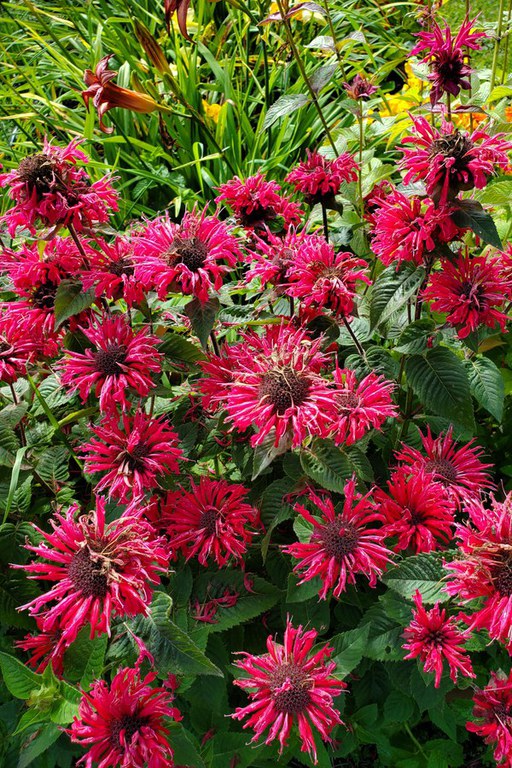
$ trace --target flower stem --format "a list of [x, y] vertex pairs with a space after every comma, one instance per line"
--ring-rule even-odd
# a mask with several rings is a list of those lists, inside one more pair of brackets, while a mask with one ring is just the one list
[[210, 338], [215, 355], [220, 356], [220, 350], [217, 338], [214, 330], [213, 329], [210, 333]]
[[364, 349], [361, 344], [357, 338], [346, 317], [343, 317], [342, 319], [345, 326], [355, 345], [357, 349], [360, 356], [364, 358], [365, 357], [365, 353]]
[[495, 42], [494, 46], [492, 66], [490, 83], [491, 93], [495, 85], [499, 54], [500, 46], [502, 37], [504, 8], [504, 0], [499, 0], [498, 19]]
[[89, 267], [89, 260], [82, 244], [75, 229], [73, 224], [69, 223], [67, 226], [69, 232], [78, 250], [82, 257], [85, 269]]
[[359, 130], [359, 165], [358, 188], [358, 192], [360, 204], [360, 208], [361, 220], [364, 221], [364, 210], [363, 187], [363, 158], [364, 136], [363, 111], [363, 100], [359, 99], [359, 108], [357, 117]]

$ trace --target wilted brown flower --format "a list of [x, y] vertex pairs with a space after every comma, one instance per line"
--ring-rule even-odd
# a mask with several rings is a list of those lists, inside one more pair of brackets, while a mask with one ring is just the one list
[[164, 7], [165, 19], [168, 30], [170, 29], [170, 22], [173, 15], [176, 11], [176, 16], [180, 32], [187, 40], [191, 40], [187, 30], [187, 13], [191, 0], [164, 0]]

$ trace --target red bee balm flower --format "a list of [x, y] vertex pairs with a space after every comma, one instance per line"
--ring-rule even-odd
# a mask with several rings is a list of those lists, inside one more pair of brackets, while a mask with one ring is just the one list
[[131, 616], [148, 613], [152, 592], [149, 584], [158, 582], [158, 573], [167, 570], [168, 557], [161, 538], [157, 537], [151, 525], [135, 515], [124, 516], [105, 526], [105, 501], [97, 496], [95, 511], [75, 519], [80, 507], [73, 505], [63, 514], [57, 512], [52, 523], [53, 533], [47, 533], [34, 526], [44, 540], [40, 545], [25, 547], [49, 562], [14, 566], [23, 569], [29, 574], [29, 578], [55, 582], [51, 590], [21, 607], [29, 610], [31, 615], [41, 617], [41, 628], [45, 633], [61, 629], [64, 642], [68, 645], [74, 641], [80, 629], [90, 623], [91, 637], [105, 632], [110, 633], [111, 616]]
[[107, 491], [110, 498], [116, 498], [126, 503], [132, 495], [134, 499], [142, 497], [146, 490], [152, 490], [158, 486], [158, 475], [179, 474], [178, 459], [182, 457], [182, 451], [177, 447], [178, 439], [176, 434], [166, 423], [164, 419], [153, 418], [141, 411], [137, 411], [134, 416], [122, 415], [120, 421], [118, 416], [109, 416], [98, 426], [92, 426], [92, 430], [99, 439], [93, 439], [82, 448], [86, 462], [85, 470], [89, 473], [100, 472], [106, 473], [94, 489], [97, 493]]
[[20, 322], [18, 318], [6, 312], [0, 314], [0, 381], [9, 384], [14, 383], [18, 378], [27, 375], [27, 366], [35, 357], [36, 348], [26, 323]]
[[165, 726], [165, 719], [180, 720], [181, 716], [178, 710], [172, 706], [173, 696], [166, 688], [151, 686], [157, 675], [153, 671], [141, 680], [140, 669], [120, 668], [109, 685], [103, 680], [96, 680], [88, 693], [84, 692], [79, 707], [78, 715], [67, 732], [73, 741], [89, 749], [76, 765], [85, 764], [86, 768], [92, 768], [94, 763], [100, 768], [169, 768], [174, 767], [173, 752], [168, 740], [169, 730]]
[[236, 562], [241, 562], [249, 544], [256, 533], [255, 528], [260, 527], [258, 511], [245, 501], [250, 490], [239, 484], [231, 484], [224, 480], [213, 480], [203, 476], [197, 485], [192, 482], [190, 491], [183, 489], [168, 494], [163, 509], [163, 522], [167, 527], [172, 549], [175, 553], [182, 552], [187, 560], [196, 556], [201, 565], [207, 566], [209, 560], [214, 560], [219, 567], [224, 567], [231, 558]]
[[505, 170], [508, 165], [508, 153], [512, 148], [512, 143], [502, 139], [504, 134], [490, 135], [480, 128], [476, 130], [470, 135], [455, 129], [451, 123], [443, 122], [440, 132], [423, 117], [413, 119], [414, 133], [401, 141], [414, 146], [403, 150], [404, 156], [400, 166], [407, 171], [404, 180], [405, 185], [414, 180], [425, 180], [427, 194], [434, 198], [435, 202], [443, 205], [449, 200], [454, 200], [460, 191], [476, 188], [484, 188], [497, 167]]
[[330, 202], [339, 191], [343, 182], [357, 181], [359, 166], [349, 153], [345, 153], [332, 160], [318, 153], [308, 152], [307, 160], [297, 165], [286, 177], [286, 181], [292, 184], [297, 192], [303, 193], [308, 204], [313, 205], [320, 203]]
[[118, 316], [106, 316], [97, 325], [81, 329], [88, 340], [94, 344], [95, 348], [86, 349], [84, 353], [68, 352], [67, 357], [62, 364], [61, 381], [73, 392], [78, 391], [83, 403], [92, 392], [99, 400], [100, 410], [104, 412], [116, 411], [118, 406], [127, 411], [130, 406], [127, 396], [127, 390], [132, 390], [141, 397], [145, 397], [155, 385], [150, 376], [150, 372], [159, 373], [161, 368], [160, 362], [162, 355], [156, 349], [157, 339], [149, 334], [146, 329], [134, 333], [126, 321]]
[[508, 676], [500, 671], [491, 673], [490, 681], [484, 689], [476, 691], [473, 697], [474, 704], [473, 715], [478, 721], [465, 723], [467, 730], [481, 736], [486, 744], [495, 744], [494, 757], [499, 768], [512, 768], [512, 670]]
[[452, 436], [454, 428], [450, 427], [447, 432], [434, 439], [428, 427], [426, 435], [420, 435], [426, 456], [411, 446], [403, 445], [401, 451], [396, 454], [397, 459], [414, 470], [423, 469], [446, 487], [451, 497], [459, 504], [479, 497], [481, 492], [494, 487], [486, 470], [493, 466], [480, 461], [483, 451], [473, 446], [474, 440], [458, 448]]
[[375, 492], [375, 500], [386, 520], [386, 532], [389, 537], [398, 536], [398, 541], [394, 547], [395, 551], [411, 549], [416, 553], [427, 552], [438, 549], [448, 544], [452, 540], [453, 532], [455, 504], [442, 484], [433, 480], [433, 476], [422, 469], [412, 470], [408, 467], [402, 467], [394, 472], [388, 484], [388, 494], [378, 488]]
[[409, 626], [405, 629], [404, 638], [408, 641], [402, 647], [410, 652], [403, 658], [408, 659], [419, 657], [424, 664], [424, 672], [435, 672], [435, 679], [434, 686], [438, 688], [441, 682], [444, 659], [448, 662], [451, 682], [456, 683], [459, 670], [466, 677], [475, 678], [470, 659], [462, 647], [469, 635], [469, 631], [463, 631], [457, 627], [455, 617], [446, 617], [446, 609], [441, 609], [439, 601], [428, 612], [424, 609], [420, 592], [416, 591], [414, 598], [416, 609], [413, 613], [413, 618]]
[[77, 167], [77, 163], [88, 163], [88, 158], [78, 147], [79, 141], [73, 141], [65, 148], [53, 146], [45, 138], [42, 152], [24, 158], [17, 169], [5, 174], [0, 174], [0, 186], [10, 186], [9, 195], [17, 204], [1, 217], [7, 224], [10, 235], [14, 236], [18, 227], [24, 227], [35, 235], [35, 224], [38, 220], [45, 226], [73, 226], [77, 232], [92, 228], [95, 224], [107, 222], [109, 217], [109, 210], [117, 211], [117, 194], [113, 189], [107, 176], [93, 183], [84, 168]]
[[195, 295], [202, 303], [207, 302], [210, 289], [219, 290], [222, 285], [223, 277], [234, 266], [241, 255], [236, 238], [231, 234], [229, 228], [215, 216], [198, 215], [193, 212], [185, 215], [180, 225], [173, 224], [167, 216], [148, 223], [146, 227], [133, 238], [134, 253], [137, 265], [135, 275], [146, 287], [157, 291], [160, 299], [165, 300], [169, 291], [180, 291], [185, 294]]
[[370, 280], [366, 274], [367, 266], [366, 262], [347, 252], [335, 253], [334, 248], [321, 237], [309, 237], [300, 247], [287, 273], [290, 284], [286, 291], [289, 295], [300, 299], [306, 310], [311, 310], [315, 313], [323, 309], [328, 309], [338, 316], [349, 318], [353, 312], [356, 293], [356, 282], [359, 281], [370, 284]]
[[423, 293], [424, 299], [432, 301], [431, 310], [448, 313], [447, 323], [458, 328], [458, 338], [465, 338], [483, 324], [491, 328], [498, 324], [503, 333], [508, 317], [500, 308], [504, 307], [507, 293], [511, 287], [511, 282], [504, 279], [502, 263], [498, 257], [494, 259], [486, 256], [474, 257], [465, 256], [461, 251], [455, 263], [443, 260], [441, 270], [431, 275], [429, 284]]
[[376, 523], [381, 523], [382, 517], [370, 499], [371, 492], [363, 496], [356, 492], [356, 481], [354, 477], [344, 486], [345, 496], [342, 512], [337, 514], [330, 496], [320, 497], [313, 491], [309, 490], [309, 498], [323, 517], [319, 519], [301, 505], [296, 503], [295, 508], [308, 523], [313, 527], [310, 539], [307, 543], [295, 543], [284, 547], [283, 551], [300, 561], [293, 570], [304, 575], [299, 585], [319, 576], [323, 584], [319, 593], [320, 599], [326, 599], [329, 590], [333, 588], [333, 594], [337, 599], [346, 589], [348, 584], [355, 584], [357, 574], [363, 574], [368, 578], [370, 587], [376, 586], [377, 577], [382, 573], [390, 559], [390, 552], [384, 544], [386, 533], [384, 529], [376, 527]]
[[260, 431], [250, 439], [253, 446], [261, 444], [269, 434], [275, 433], [275, 446], [284, 438], [294, 447], [299, 446], [307, 435], [328, 436], [335, 413], [332, 391], [319, 373], [327, 362], [327, 357], [320, 350], [322, 338], [312, 340], [305, 331], [282, 325], [267, 327], [263, 336], [250, 332], [244, 335], [244, 342], [226, 349], [221, 357], [211, 355], [208, 363], [199, 363], [209, 377], [199, 381], [198, 385], [205, 395], [205, 403], [209, 406], [221, 403], [226, 408], [229, 418], [238, 430], [246, 430], [253, 424]]
[[283, 644], [277, 644], [270, 635], [267, 640], [267, 653], [258, 657], [242, 651], [243, 658], [235, 665], [250, 677], [235, 680], [234, 684], [248, 692], [251, 702], [247, 707], [237, 708], [232, 717], [239, 720], [249, 717], [243, 728], [252, 728], [256, 732], [251, 741], [257, 741], [269, 729], [265, 741], [266, 745], [278, 738], [280, 745], [280, 754], [287, 744], [293, 724], [297, 722], [302, 752], [308, 752], [315, 764], [317, 760], [314, 733], [318, 733], [324, 741], [330, 741], [330, 734], [336, 725], [342, 724], [339, 713], [333, 706], [333, 698], [341, 694], [347, 684], [332, 676], [337, 664], [329, 660], [334, 650], [327, 645], [311, 655], [311, 651], [318, 635], [315, 629], [304, 632], [302, 626], [294, 628], [288, 618]]
[[93, 287], [96, 298], [105, 297], [112, 300], [124, 299], [129, 307], [142, 303], [145, 295], [143, 286], [134, 274], [136, 264], [133, 253], [133, 246], [127, 238], [117, 236], [113, 243], [109, 244], [97, 238], [96, 241], [102, 250], [88, 249], [88, 270], [81, 273], [81, 281], [85, 291]]
[[397, 407], [392, 403], [391, 394], [395, 387], [393, 382], [387, 381], [384, 377], [371, 373], [358, 382], [355, 374], [352, 370], [335, 368], [334, 377], [335, 388], [333, 392], [334, 401], [337, 409], [337, 414], [332, 429], [332, 436], [335, 443], [340, 444], [351, 445], [362, 438], [371, 428], [380, 429], [387, 418], [393, 418], [397, 416]]
[[470, 32], [477, 19], [471, 21], [466, 17], [455, 38], [448, 26], [443, 30], [434, 19], [429, 31], [422, 31], [417, 34], [419, 41], [411, 51], [411, 55], [416, 55], [424, 51], [428, 51], [421, 62], [430, 64], [432, 71], [428, 78], [434, 83], [430, 95], [431, 105], [436, 105], [445, 93], [457, 96], [461, 89], [470, 90], [471, 86], [469, 76], [473, 71], [466, 62], [468, 49], [479, 50], [480, 46], [477, 41], [488, 36], [482, 32]]
[[[62, 636], [62, 631], [58, 628], [48, 632], [41, 632], [33, 635], [27, 634], [23, 640], [15, 642], [15, 646], [32, 654], [27, 662], [38, 674], [43, 672], [50, 662], [54, 673], [58, 677], [63, 677], [64, 661], [64, 655], [66, 648], [65, 637], [63, 643]], [[40, 625], [42, 622], [41, 617], [35, 621]]]
[[299, 224], [303, 213], [299, 206], [288, 197], [278, 194], [281, 188], [275, 181], [268, 181], [259, 173], [248, 178], [244, 181], [236, 177], [219, 187], [220, 194], [216, 199], [217, 204], [224, 201], [228, 204], [244, 227], [251, 229], [267, 230], [267, 226], [279, 218], [283, 218], [283, 227], [286, 231], [290, 226]]

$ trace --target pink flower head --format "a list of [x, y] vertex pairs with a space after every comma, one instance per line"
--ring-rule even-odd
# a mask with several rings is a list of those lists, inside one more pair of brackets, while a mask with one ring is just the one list
[[429, 284], [423, 293], [424, 298], [431, 301], [432, 311], [447, 313], [447, 323], [456, 327], [459, 338], [465, 338], [472, 332], [477, 330], [480, 325], [485, 325], [493, 329], [497, 324], [504, 333], [508, 317], [503, 310], [506, 300], [506, 295], [510, 290], [512, 284], [504, 278], [501, 260], [483, 255], [470, 257], [460, 252], [457, 261], [443, 260], [441, 270], [431, 275]]
[[458, 672], [466, 677], [475, 678], [470, 659], [463, 647], [470, 633], [458, 628], [455, 617], [447, 617], [446, 609], [440, 607], [440, 603], [436, 602], [433, 608], [427, 611], [423, 606], [422, 597], [418, 589], [413, 597], [417, 609], [413, 611], [413, 619], [404, 632], [404, 638], [408, 641], [402, 647], [410, 652], [403, 658], [410, 659], [418, 657], [424, 664], [424, 672], [435, 672], [434, 686], [438, 688], [441, 682], [444, 660], [448, 663], [451, 681], [456, 684]]
[[329, 202], [339, 191], [343, 182], [357, 181], [359, 167], [352, 155], [345, 153], [332, 160], [316, 152], [312, 153], [308, 151], [307, 160], [298, 164], [286, 177], [286, 181], [293, 185], [296, 192], [302, 193], [305, 197], [306, 202], [310, 205]]
[[221, 357], [210, 355], [209, 362], [200, 364], [207, 376], [198, 382], [199, 389], [204, 393], [207, 406], [221, 404], [227, 410], [228, 418], [237, 429], [244, 431], [253, 425], [259, 430], [251, 439], [251, 446], [260, 445], [272, 432], [276, 447], [283, 438], [296, 448], [309, 435], [328, 436], [334, 413], [332, 391], [319, 373], [327, 362], [327, 356], [320, 351], [322, 338], [312, 340], [304, 330], [284, 325], [266, 327], [262, 337], [251, 331], [243, 335], [244, 342], [227, 348]]
[[108, 496], [126, 503], [131, 497], [137, 499], [158, 486], [158, 477], [173, 473], [179, 474], [178, 459], [182, 458], [182, 452], [178, 445], [178, 438], [175, 432], [169, 427], [164, 418], [154, 418], [139, 410], [132, 416], [125, 414], [107, 416], [100, 425], [91, 427], [95, 437], [82, 448], [83, 457], [86, 461], [85, 471], [89, 473], [100, 472], [105, 473], [94, 489], [96, 493], [108, 491]]
[[451, 217], [452, 210], [449, 206], [438, 207], [430, 200], [423, 201], [418, 197], [408, 197], [399, 192], [395, 187], [391, 187], [386, 195], [378, 203], [372, 214], [373, 227], [371, 245], [373, 251], [386, 266], [394, 262], [408, 261], [420, 266], [433, 258], [436, 247], [440, 244], [445, 244], [461, 237], [463, 231], [453, 223]]
[[350, 83], [345, 81], [343, 85], [346, 92], [349, 97], [355, 100], [367, 100], [371, 95], [377, 91], [377, 87], [372, 84], [370, 80], [359, 74], [357, 74]]
[[334, 649], [326, 645], [311, 655], [318, 634], [316, 630], [304, 631], [301, 625], [295, 629], [288, 618], [284, 636], [284, 645], [277, 643], [269, 636], [267, 640], [267, 653], [259, 657], [242, 651], [243, 658], [235, 663], [249, 677], [234, 680], [234, 684], [248, 692], [251, 704], [236, 710], [232, 717], [239, 720], [249, 717], [243, 727], [253, 729], [255, 734], [251, 741], [258, 741], [268, 728], [265, 745], [277, 739], [280, 745], [280, 754], [287, 744], [293, 724], [297, 722], [302, 752], [308, 752], [316, 765], [317, 757], [314, 736], [316, 731], [324, 741], [330, 741], [330, 734], [336, 725], [342, 724], [339, 713], [334, 707], [333, 698], [339, 696], [346, 687], [346, 683], [332, 676], [337, 664], [329, 660]]
[[423, 469], [427, 473], [432, 474], [434, 479], [442, 483], [447, 489], [449, 494], [458, 504], [479, 498], [482, 492], [494, 487], [486, 470], [493, 465], [484, 463], [479, 459], [483, 454], [482, 450], [473, 446], [474, 439], [459, 448], [452, 436], [453, 428], [449, 428], [447, 432], [434, 439], [428, 426], [426, 435], [420, 435], [426, 456], [411, 446], [403, 445], [401, 450], [395, 455], [398, 460], [415, 471]]
[[411, 52], [411, 56], [427, 51], [421, 62], [430, 64], [432, 71], [428, 78], [434, 83], [429, 97], [433, 106], [437, 104], [445, 93], [457, 96], [461, 89], [470, 90], [471, 86], [469, 76], [473, 71], [466, 62], [468, 49], [477, 50], [481, 47], [477, 41], [488, 36], [483, 32], [471, 32], [476, 20], [470, 21], [467, 16], [454, 38], [448, 25], [443, 30], [434, 19], [429, 31], [422, 31], [417, 34], [419, 41]]
[[222, 185], [218, 189], [220, 194], [216, 199], [217, 203], [225, 201], [232, 210], [242, 225], [246, 228], [266, 232], [269, 226], [273, 229], [278, 222], [277, 220], [282, 219], [282, 229], [287, 230], [292, 226], [300, 223], [303, 213], [300, 207], [287, 196], [279, 194], [281, 187], [274, 181], [267, 181], [262, 173], [249, 177], [244, 181], [237, 177]]
[[413, 118], [414, 134], [406, 137], [401, 142], [414, 145], [403, 150], [404, 156], [399, 167], [407, 171], [404, 180], [405, 185], [414, 180], [425, 180], [427, 193], [441, 206], [456, 198], [460, 191], [484, 187], [497, 168], [506, 169], [508, 165], [508, 154], [512, 148], [512, 143], [503, 139], [504, 134], [489, 135], [480, 127], [470, 135], [455, 128], [451, 123], [443, 122], [440, 132], [423, 117]]
[[0, 313], [0, 381], [7, 384], [12, 384], [20, 377], [26, 376], [28, 364], [33, 361], [36, 355], [37, 347], [30, 333], [26, 323], [20, 322], [18, 317], [7, 311]]
[[[64, 665], [64, 655], [66, 648], [65, 638], [62, 638], [63, 631], [58, 628], [47, 632], [42, 631], [32, 635], [28, 633], [23, 640], [14, 642], [17, 647], [31, 654], [28, 663], [38, 674], [42, 673], [51, 662], [53, 673], [59, 677], [63, 677]], [[39, 626], [42, 622], [42, 619], [36, 619]]]
[[370, 285], [370, 280], [366, 273], [368, 263], [347, 252], [335, 253], [334, 248], [324, 238], [317, 236], [308, 238], [301, 246], [287, 273], [290, 284], [286, 291], [289, 295], [300, 299], [306, 310], [316, 312], [323, 309], [328, 309], [338, 316], [348, 318], [353, 314], [357, 280]]
[[188, 560], [196, 556], [201, 565], [207, 566], [212, 559], [220, 567], [224, 567], [231, 559], [238, 563], [243, 562], [243, 557], [256, 532], [260, 525], [258, 511], [246, 501], [249, 490], [242, 485], [229, 483], [224, 480], [215, 480], [202, 476], [197, 485], [191, 481], [189, 491], [182, 489], [168, 493], [163, 511], [163, 522], [166, 526], [174, 554], [181, 552]]
[[91, 637], [106, 632], [110, 634], [110, 624], [113, 616], [125, 617], [148, 613], [152, 593], [151, 584], [158, 583], [158, 573], [166, 571], [168, 560], [166, 549], [150, 524], [134, 514], [123, 516], [106, 526], [105, 521], [105, 501], [97, 496], [95, 509], [87, 515], [76, 516], [79, 511], [78, 505], [72, 505], [64, 514], [57, 512], [52, 523], [53, 533], [47, 533], [34, 526], [43, 539], [42, 544], [25, 546], [47, 562], [34, 562], [16, 567], [25, 570], [29, 578], [55, 582], [51, 589], [20, 608], [40, 618], [40, 628], [46, 633], [62, 630], [62, 641], [66, 646], [73, 642], [83, 626], [90, 625]]
[[453, 535], [455, 504], [443, 485], [435, 480], [422, 468], [412, 470], [405, 466], [396, 470], [388, 483], [388, 492], [379, 489], [375, 490], [375, 501], [386, 521], [386, 532], [389, 537], [396, 536], [398, 540], [394, 548], [395, 552], [410, 549], [415, 553], [428, 552], [442, 548], [451, 542]]
[[466, 722], [467, 730], [481, 736], [486, 744], [495, 744], [494, 755], [498, 768], [512, 768], [512, 671], [507, 675], [501, 671], [491, 673], [490, 682], [482, 689], [477, 689], [473, 697], [474, 704], [473, 716], [478, 722]]
[[147, 223], [143, 230], [133, 237], [133, 245], [136, 262], [135, 275], [146, 287], [157, 291], [159, 298], [165, 300], [169, 291], [180, 291], [185, 294], [196, 296], [203, 303], [207, 301], [211, 290], [219, 290], [222, 285], [224, 274], [228, 273], [241, 256], [237, 239], [232, 235], [228, 227], [215, 216], [206, 216], [205, 211], [199, 216], [195, 211], [186, 213], [180, 225], [175, 224], [166, 216]]
[[297, 233], [294, 229], [290, 229], [282, 238], [269, 232], [264, 239], [256, 236], [251, 256], [255, 259], [246, 275], [246, 281], [248, 282], [255, 278], [259, 278], [264, 286], [269, 283], [275, 287], [276, 293], [282, 294], [288, 283], [286, 276], [289, 269], [295, 261], [299, 251], [307, 241], [316, 242], [317, 236], [308, 234], [303, 231]]
[[233, 608], [237, 603], [240, 596], [238, 592], [231, 592], [227, 586], [221, 595], [214, 597], [201, 603], [196, 597], [192, 605], [193, 610], [192, 617], [195, 621], [211, 624], [219, 622], [216, 616], [220, 608]]
[[294, 543], [283, 548], [284, 552], [299, 560], [293, 571], [303, 574], [300, 585], [320, 575], [323, 584], [318, 595], [325, 600], [329, 591], [333, 588], [333, 597], [338, 598], [346, 589], [348, 584], [355, 584], [357, 575], [362, 574], [368, 579], [370, 587], [374, 587], [390, 560], [391, 553], [384, 544], [386, 532], [380, 525], [382, 518], [371, 498], [371, 491], [364, 496], [356, 491], [356, 480], [353, 478], [346, 483], [344, 490], [345, 496], [342, 511], [338, 514], [329, 495], [321, 497], [309, 489], [308, 499], [316, 506], [316, 514], [320, 513], [320, 517], [315, 516], [301, 504], [296, 504], [295, 508], [305, 520], [313, 526], [310, 540], [306, 543]]
[[88, 249], [88, 270], [81, 273], [81, 281], [85, 290], [93, 288], [96, 298], [105, 297], [112, 300], [124, 299], [130, 308], [142, 302], [145, 296], [143, 284], [134, 276], [136, 263], [133, 252], [133, 246], [129, 239], [119, 236], [110, 244], [101, 239], [96, 238], [96, 242], [100, 246], [100, 250]]
[[332, 438], [336, 444], [351, 445], [362, 438], [371, 428], [380, 429], [387, 418], [395, 418], [397, 414], [397, 409], [391, 398], [395, 385], [383, 377], [372, 372], [358, 382], [353, 370], [335, 368], [334, 373], [334, 383], [333, 396], [336, 409], [336, 415], [332, 428]]
[[16, 204], [1, 217], [7, 224], [9, 233], [13, 238], [18, 227], [26, 228], [34, 235], [36, 231], [34, 224], [39, 221], [45, 226], [57, 227], [71, 225], [78, 232], [108, 221], [110, 211], [117, 210], [117, 194], [113, 189], [109, 178], [105, 177], [92, 183], [88, 174], [79, 164], [88, 163], [88, 158], [78, 147], [79, 141], [74, 140], [65, 148], [53, 146], [45, 138], [42, 152], [24, 158], [17, 169], [0, 175], [0, 186], [9, 187], [9, 195]]
[[62, 364], [61, 381], [73, 392], [78, 391], [83, 403], [92, 392], [94, 397], [99, 397], [100, 411], [105, 412], [115, 412], [119, 405], [123, 411], [129, 409], [130, 403], [127, 398], [128, 391], [132, 391], [141, 397], [146, 397], [155, 384], [152, 380], [150, 373], [160, 373], [162, 355], [156, 349], [157, 339], [144, 329], [134, 333], [128, 323], [121, 316], [105, 316], [94, 325], [81, 329], [85, 336], [94, 346], [83, 353], [69, 352]]
[[463, 603], [479, 599], [479, 604], [466, 619], [471, 629], [486, 629], [491, 638], [507, 645], [508, 651], [512, 652], [512, 497], [509, 493], [504, 502], [500, 503], [492, 498], [491, 509], [485, 509], [480, 501], [474, 501], [469, 505], [470, 523], [457, 525], [457, 534], [460, 541], [461, 558], [445, 564], [450, 580], [444, 589]]
[[87, 753], [78, 761], [77, 765], [83, 764], [88, 768], [93, 768], [94, 763], [100, 768], [174, 768], [173, 751], [169, 741], [169, 731], [165, 724], [165, 719], [180, 720], [181, 716], [178, 710], [172, 706], [173, 694], [165, 688], [151, 685], [156, 677], [156, 672], [151, 672], [141, 679], [140, 668], [120, 668], [109, 685], [105, 680], [96, 680], [88, 693], [83, 693], [78, 713], [68, 731], [72, 741], [88, 749]]

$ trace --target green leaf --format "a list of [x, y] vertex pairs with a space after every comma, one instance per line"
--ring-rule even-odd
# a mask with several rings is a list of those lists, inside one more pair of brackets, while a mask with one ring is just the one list
[[478, 199], [484, 204], [510, 206], [512, 199], [512, 181], [508, 180], [503, 181], [497, 181], [488, 185], [482, 190], [476, 190]]
[[363, 657], [371, 626], [367, 624], [352, 630], [346, 631], [334, 636], [328, 643], [334, 648], [332, 659], [336, 664], [335, 676], [344, 678], [357, 667]]
[[56, 725], [50, 722], [34, 734], [30, 734], [26, 742], [22, 746], [20, 750], [20, 756], [16, 768], [25, 768], [29, 765], [40, 755], [51, 747], [61, 735], [62, 730]]
[[398, 271], [394, 264], [382, 272], [375, 282], [371, 290], [370, 307], [370, 319], [371, 327], [375, 328], [390, 319], [392, 315], [405, 305], [411, 296], [419, 289], [425, 277], [425, 270], [421, 267], [417, 267], [405, 261]]
[[495, 225], [494, 221], [488, 212], [485, 211], [480, 203], [476, 200], [458, 200], [454, 202], [458, 208], [451, 214], [451, 218], [458, 227], [470, 229], [485, 242], [501, 250], [503, 246]]
[[69, 479], [69, 452], [67, 447], [60, 445], [47, 447], [40, 457], [37, 466], [37, 470], [40, 477], [52, 487], [56, 488], [59, 484], [64, 483]]
[[101, 677], [108, 640], [108, 636], [105, 634], [94, 639], [90, 638], [89, 628], [85, 628], [79, 633], [77, 638], [67, 650], [65, 656], [65, 674], [66, 678], [73, 682], [80, 681], [81, 687], [87, 690], [95, 679]]
[[280, 590], [260, 577], [251, 575], [252, 587], [252, 592], [248, 593], [244, 586], [244, 577], [242, 573], [233, 571], [216, 574], [202, 574], [196, 581], [196, 587], [199, 593], [198, 599], [208, 599], [208, 591], [212, 594], [222, 594], [226, 587], [232, 592], [238, 592], [239, 596], [235, 605], [231, 607], [220, 607], [215, 617], [215, 624], [207, 625], [210, 633], [220, 632], [232, 628], [257, 617], [271, 608], [277, 603], [281, 594]]
[[405, 368], [408, 382], [420, 400], [429, 411], [437, 415], [442, 416], [471, 429], [475, 428], [473, 409], [467, 372], [463, 364], [453, 352], [445, 347], [436, 347], [426, 351], [424, 355], [414, 355], [406, 361]]
[[14, 467], [16, 458], [16, 454], [19, 448], [19, 442], [14, 430], [10, 427], [0, 424], [0, 466]]
[[301, 465], [305, 473], [318, 484], [328, 490], [343, 493], [346, 482], [352, 475], [354, 468], [352, 463], [344, 453], [330, 440], [322, 440], [315, 438], [310, 448], [302, 450], [300, 454]]
[[436, 555], [430, 554], [420, 554], [415, 556], [409, 557], [397, 566], [386, 572], [382, 577], [382, 581], [390, 588], [408, 599], [412, 599], [415, 592], [419, 590], [425, 603], [443, 602], [448, 600], [449, 596], [442, 590], [446, 574], [442, 564], [442, 559]]
[[415, 321], [406, 327], [397, 340], [396, 351], [406, 354], [418, 354], [423, 352], [427, 347], [427, 340], [431, 335], [435, 327], [435, 323], [429, 319], [421, 319]]
[[404, 654], [401, 648], [402, 643], [401, 638], [403, 631], [403, 627], [392, 617], [387, 612], [384, 605], [380, 604], [373, 604], [366, 612], [361, 620], [360, 627], [369, 626], [369, 637], [364, 649], [364, 656], [375, 661], [398, 661], [402, 659]]
[[292, 434], [285, 433], [280, 439], [277, 447], [275, 444], [275, 432], [272, 430], [264, 439], [261, 444], [255, 446], [253, 457], [253, 469], [251, 478], [253, 481], [279, 456], [285, 453], [290, 449], [292, 441]]
[[408, 721], [414, 712], [415, 704], [413, 700], [402, 692], [394, 689], [388, 696], [384, 704], [384, 721], [390, 723], [399, 723]]
[[322, 65], [315, 70], [309, 79], [310, 85], [312, 89], [315, 93], [319, 93], [329, 82], [337, 70], [339, 65], [337, 61], [329, 62]]
[[87, 308], [90, 307], [94, 300], [94, 291], [91, 289], [85, 291], [81, 283], [70, 280], [62, 280], [57, 289], [54, 302], [55, 324], [57, 328], [68, 319], [73, 316], [78, 314]]
[[163, 353], [172, 362], [176, 361], [188, 363], [194, 363], [205, 358], [204, 352], [183, 336], [175, 333], [166, 332], [162, 342], [158, 347], [158, 350]]
[[267, 111], [263, 124], [263, 128], [266, 129], [272, 126], [279, 119], [296, 111], [308, 102], [308, 98], [303, 94], [285, 94], [278, 99]]
[[202, 303], [196, 297], [184, 307], [184, 311], [191, 322], [192, 328], [202, 344], [203, 348], [206, 348], [209, 336], [214, 326], [216, 316], [220, 307], [219, 299], [214, 297], [209, 299], [206, 303]]
[[486, 357], [474, 357], [464, 361], [468, 376], [471, 393], [478, 403], [493, 416], [498, 422], [502, 422], [505, 393], [504, 382], [500, 371], [493, 361]]
[[5, 684], [9, 691], [14, 697], [25, 700], [28, 699], [33, 691], [41, 686], [42, 676], [35, 673], [30, 670], [16, 658], [0, 651], [0, 666]]
[[170, 739], [173, 749], [173, 764], [181, 766], [193, 766], [193, 768], [204, 768], [205, 765], [199, 753], [199, 746], [191, 733], [186, 730], [180, 722], [172, 721], [169, 725]]

